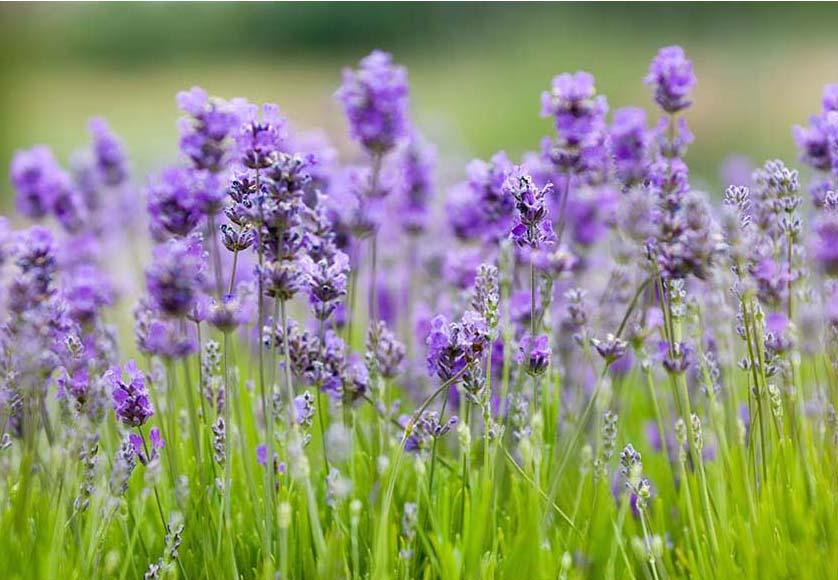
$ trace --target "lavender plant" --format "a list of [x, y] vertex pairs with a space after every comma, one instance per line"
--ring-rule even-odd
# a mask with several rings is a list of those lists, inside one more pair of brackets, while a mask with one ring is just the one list
[[[90, 145], [72, 156], [68, 167], [44, 144], [17, 151], [9, 167], [18, 219], [0, 221], [0, 549], [4, 577], [444, 578], [831, 577], [838, 550], [836, 466], [838, 433], [838, 88], [828, 85], [819, 112], [792, 133], [802, 161], [812, 172], [809, 200], [800, 192], [801, 173], [780, 160], [768, 161], [748, 180], [709, 196], [692, 187], [687, 157], [694, 136], [684, 118], [693, 103], [694, 66], [680, 46], [659, 50], [645, 78], [662, 119], [649, 126], [644, 108], [622, 107], [612, 114], [589, 72], [557, 75], [540, 103], [555, 133], [516, 160], [503, 153], [469, 162], [459, 183], [440, 183], [435, 169], [450, 160], [427, 141], [409, 116], [407, 71], [378, 50], [345, 73], [336, 95], [364, 162], [343, 159], [323, 135], [294, 131], [275, 105], [214, 97], [197, 87], [178, 94], [178, 157], [147, 177], [138, 177], [125, 144], [102, 118], [90, 120]], [[130, 265], [141, 287], [123, 284], [126, 257], [140, 253], [142, 262]], [[133, 341], [120, 332], [133, 314]], [[139, 198], [147, 212], [123, 211]]]

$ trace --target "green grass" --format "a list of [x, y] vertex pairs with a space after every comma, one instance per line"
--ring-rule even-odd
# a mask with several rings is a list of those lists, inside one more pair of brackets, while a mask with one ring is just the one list
[[[665, 425], [675, 421], [678, 398], [664, 373], [635, 370], [624, 378], [600, 381], [589, 424], [577, 406], [558, 433], [559, 411], [569, 394], [553, 371], [543, 383], [543, 399], [529, 438], [517, 443], [508, 436], [484, 448], [478, 412], [472, 412], [470, 444], [463, 455], [456, 433], [440, 440], [432, 488], [430, 458], [402, 452], [399, 429], [390, 428], [369, 405], [358, 406], [350, 413], [353, 447], [348, 457], [332, 457], [330, 462], [352, 481], [351, 492], [328, 507], [319, 422], [315, 421], [304, 457], [289, 460], [289, 471], [278, 476], [276, 495], [265, 494], [264, 468], [256, 463], [254, 447], [264, 439], [256, 415], [258, 393], [244, 384], [256, 372], [241, 352], [231, 354], [243, 376], [230, 401], [231, 519], [224, 520], [223, 494], [215, 482], [224, 480], [223, 468], [211, 460], [213, 410], [196, 419], [197, 441], [191, 434], [187, 376], [197, 377], [196, 361], [174, 366], [170, 389], [152, 385], [159, 411], [150, 423], [161, 428], [167, 440], [153, 487], [146, 467], [138, 466], [123, 500], [108, 493], [109, 468], [119, 441], [112, 412], [103, 425], [93, 492], [88, 510], [76, 513], [73, 506], [83, 473], [78, 457], [79, 421], [65, 418], [53, 427], [57, 438], [51, 447], [43, 437], [31, 449], [18, 442], [2, 452], [0, 553], [4, 554], [4, 578], [137, 578], [165, 552], [165, 534], [152, 489], [158, 490], [167, 522], [176, 511], [183, 520], [183, 541], [171, 577], [271, 577], [275, 571], [294, 578], [633, 578], [668, 577], [829, 578], [838, 555], [835, 426], [821, 416], [797, 413], [797, 407], [822, 389], [835, 393], [836, 383], [826, 357], [805, 358], [797, 369], [802, 389], [781, 403], [787, 413], [768, 422], [766, 448], [749, 445], [737, 419], [738, 403], [748, 401], [749, 374], [736, 368], [724, 368], [724, 390], [715, 401], [694, 392], [691, 407], [704, 418], [704, 444], [717, 446], [715, 458], [681, 466], [649, 448], [644, 435], [646, 424], [656, 419], [653, 391]], [[643, 472], [655, 490], [642, 521], [611, 494], [620, 449], [630, 441], [643, 455]], [[600, 418], [606, 408], [618, 413], [616, 448], [605, 478], [595, 476], [589, 459], [601, 451]], [[407, 501], [418, 505], [415, 538], [402, 536], [403, 509]], [[280, 420], [277, 450], [280, 460], [288, 460], [288, 431]], [[580, 363], [601, 374], [602, 362], [578, 352]], [[266, 544], [266, 497], [271, 515], [270, 543]], [[645, 554], [644, 537], [655, 549], [654, 563]], [[327, 421], [340, 422], [346, 419], [337, 409]], [[528, 377], [510, 388], [529, 389]], [[403, 548], [413, 551], [409, 559], [398, 556]]]

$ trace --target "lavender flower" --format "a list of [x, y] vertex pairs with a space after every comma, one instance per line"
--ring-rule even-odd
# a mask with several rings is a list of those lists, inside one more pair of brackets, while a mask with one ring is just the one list
[[626, 188], [646, 181], [650, 137], [647, 127], [646, 113], [643, 109], [632, 107], [628, 107], [615, 110], [610, 132], [610, 146], [616, 169], [616, 176]]
[[603, 340], [592, 338], [589, 340], [596, 350], [606, 362], [606, 364], [610, 364], [626, 355], [628, 347], [628, 342], [609, 333]]
[[123, 371], [117, 367], [107, 372], [107, 380], [111, 383], [113, 405], [117, 418], [125, 425], [131, 427], [141, 427], [155, 413], [149, 397], [145, 382], [145, 376], [137, 367], [135, 362], [131, 360], [125, 366], [124, 370], [128, 377], [127, 382], [122, 379]]
[[[596, 94], [595, 81], [593, 76], [586, 72], [581, 71], [571, 74], [566, 72], [553, 78], [551, 90], [542, 94], [542, 117], [553, 117], [557, 136], [554, 142], [547, 141], [543, 144], [544, 154], [561, 173], [573, 173], [594, 181], [601, 180], [607, 164], [607, 150], [605, 146], [605, 119], [608, 109], [608, 103], [604, 96]], [[565, 174], [564, 179], [570, 178]]]
[[308, 287], [309, 297], [315, 316], [319, 320], [325, 320], [333, 313], [339, 302], [346, 295], [347, 287], [347, 276], [349, 272], [349, 259], [341, 250], [334, 250], [333, 255], [328, 258], [323, 257], [317, 263], [308, 255], [303, 256], [299, 261], [305, 283]]
[[368, 367], [376, 369], [381, 376], [388, 379], [396, 376], [401, 372], [406, 354], [406, 348], [387, 327], [384, 321], [380, 320], [370, 326], [367, 336], [366, 346], [367, 350], [366, 357]]
[[547, 369], [550, 363], [550, 354], [549, 337], [545, 335], [532, 336], [528, 334], [523, 337], [519, 343], [519, 349], [517, 357], [517, 363], [523, 367], [527, 373], [534, 376], [538, 376], [544, 373]]
[[49, 148], [43, 145], [39, 145], [27, 150], [15, 152], [10, 167], [10, 177], [12, 184], [17, 191], [16, 206], [19, 213], [29, 218], [36, 219], [42, 218], [50, 212], [53, 204], [53, 193], [56, 182], [63, 179], [61, 175], [62, 171]]
[[515, 200], [518, 221], [511, 230], [511, 236], [519, 246], [538, 250], [542, 245], [552, 242], [555, 238], [545, 202], [546, 195], [553, 187], [549, 184], [543, 188], [536, 187], [531, 177], [519, 166], [514, 168], [505, 181], [502, 190], [505, 195], [510, 196]]
[[160, 314], [149, 304], [148, 300], [141, 300], [134, 312], [135, 324], [134, 328], [135, 340], [139, 351], [149, 356], [158, 356], [169, 359], [179, 359], [194, 353], [197, 349], [197, 344], [191, 333], [185, 332], [179, 321], [160, 318]]
[[395, 165], [399, 175], [399, 220], [404, 230], [411, 235], [418, 235], [425, 231], [428, 225], [428, 204], [434, 194], [433, 173], [435, 168], [436, 156], [435, 148], [424, 140], [420, 135], [413, 131], [403, 148], [399, 150]]
[[820, 268], [827, 276], [838, 277], [838, 211], [834, 210], [825, 212], [820, 216], [815, 225], [812, 243], [812, 251], [813, 257]]
[[293, 399], [293, 417], [299, 425], [306, 427], [311, 427], [315, 413], [315, 404], [313, 395], [312, 395], [307, 391]]
[[425, 411], [417, 420], [415, 425], [407, 425], [407, 418], [402, 418], [402, 422], [408, 430], [404, 445], [405, 451], [416, 453], [420, 453], [429, 449], [435, 439], [442, 437], [458, 424], [458, 418], [455, 416], [450, 417], [448, 421], [444, 423], [440, 422], [439, 414], [435, 412]]
[[116, 497], [122, 497], [127, 491], [130, 478], [136, 466], [135, 452], [129, 436], [126, 436], [117, 452], [113, 462], [109, 485], [112, 494]]
[[542, 93], [542, 117], [554, 117], [556, 130], [562, 143], [569, 147], [580, 148], [590, 145], [604, 128], [604, 119], [608, 109], [607, 99], [601, 95], [597, 96], [594, 77], [586, 72], [580, 71], [572, 74], [564, 73], [555, 77], [552, 82], [551, 90]]
[[651, 63], [648, 73], [645, 79], [646, 84], [654, 87], [656, 103], [666, 112], [672, 114], [691, 106], [691, 92], [696, 82], [691, 61], [687, 59], [684, 50], [679, 46], [670, 46], [660, 49]]
[[235, 293], [225, 294], [219, 301], [213, 298], [207, 319], [209, 323], [224, 333], [230, 333], [238, 327], [247, 323], [254, 317], [254, 307], [251, 294], [253, 290], [248, 284], [242, 283], [236, 287]]
[[449, 323], [445, 317], [440, 315], [433, 319], [431, 330], [427, 338], [428, 352], [427, 360], [429, 371], [443, 380], [450, 380], [482, 355], [489, 342], [488, 328], [485, 321], [475, 311], [467, 311], [459, 322]]
[[188, 115], [179, 120], [178, 125], [180, 136], [179, 145], [182, 153], [188, 157], [196, 168], [218, 173], [227, 165], [231, 138], [234, 132], [241, 124], [235, 105], [216, 98], [210, 98], [204, 90], [199, 87], [194, 87], [188, 91], [179, 92], [177, 96], [178, 107]]
[[147, 192], [151, 231], [156, 239], [162, 240], [171, 235], [180, 236], [187, 236], [196, 228], [202, 217], [201, 209], [198, 204], [195, 193], [195, 172], [184, 168], [172, 167], [164, 170], [150, 181]]
[[94, 161], [97, 173], [104, 184], [112, 187], [120, 185], [125, 182], [129, 174], [127, 159], [122, 141], [113, 133], [104, 119], [97, 117], [89, 121], [88, 126], [92, 139], [92, 146]]
[[380, 51], [374, 51], [361, 61], [359, 70], [345, 69], [343, 73], [343, 83], [335, 95], [337, 99], [342, 105], [349, 123], [351, 137], [373, 154], [382, 154], [392, 149], [398, 140], [406, 136], [408, 132], [408, 90], [407, 71], [402, 67], [394, 65], [391, 54]]
[[158, 451], [165, 447], [165, 443], [158, 428], [154, 426], [149, 433], [150, 455], [146, 455], [146, 443], [144, 439], [141, 435], [134, 433], [129, 433], [129, 439], [134, 449], [134, 451], [141, 464], [146, 465], [155, 460], [159, 455]]
[[286, 120], [280, 114], [279, 107], [271, 103], [264, 103], [260, 109], [254, 104], [242, 104], [239, 108], [238, 115], [241, 125], [235, 135], [236, 150], [241, 164], [250, 169], [264, 169], [271, 166], [275, 154], [279, 151], [286, 138]]
[[203, 249], [198, 239], [189, 238], [181, 240], [172, 240], [155, 248], [152, 265], [145, 271], [148, 290], [153, 305], [168, 316], [177, 317], [185, 316], [195, 304], [198, 291], [205, 282], [203, 275], [205, 266]]
[[493, 244], [507, 237], [511, 228], [512, 216], [515, 205], [515, 200], [505, 193], [503, 188], [506, 178], [513, 166], [503, 151], [497, 153], [487, 162], [477, 159], [470, 162], [466, 168], [467, 182], [457, 187], [450, 198], [448, 204], [449, 221], [457, 236], [468, 239], [481, 239]]

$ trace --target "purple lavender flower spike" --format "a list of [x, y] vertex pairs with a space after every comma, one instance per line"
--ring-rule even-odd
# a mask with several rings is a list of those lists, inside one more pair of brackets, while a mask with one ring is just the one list
[[196, 228], [202, 217], [201, 210], [197, 202], [195, 191], [194, 173], [189, 169], [173, 167], [164, 170], [156, 176], [151, 179], [148, 188], [148, 210], [150, 217], [151, 230], [157, 240], [162, 240], [171, 235], [178, 236], [187, 236]]
[[180, 135], [179, 145], [182, 153], [188, 157], [196, 168], [216, 173], [222, 170], [228, 163], [229, 142], [234, 132], [241, 124], [236, 108], [231, 104], [219, 99], [209, 97], [205, 91], [197, 86], [177, 94], [177, 106], [189, 116], [180, 118], [178, 124]]
[[316, 262], [308, 255], [304, 255], [300, 260], [300, 267], [302, 271], [305, 283], [308, 287], [310, 303], [318, 320], [326, 320], [333, 312], [340, 300], [346, 295], [347, 287], [347, 278], [349, 271], [349, 260], [346, 254], [336, 249], [330, 259], [323, 258]]
[[198, 238], [188, 238], [180, 240], [172, 240], [155, 248], [152, 265], [146, 270], [146, 278], [148, 289], [153, 305], [166, 315], [173, 317], [186, 316], [195, 303], [200, 289], [205, 283], [204, 276], [205, 261], [203, 248]]
[[672, 114], [691, 106], [691, 92], [696, 82], [691, 61], [687, 59], [684, 50], [679, 46], [670, 46], [661, 49], [652, 61], [647, 75], [645, 79], [646, 84], [654, 87], [656, 103], [666, 112]]
[[260, 109], [256, 105], [248, 104], [242, 106], [239, 111], [239, 117], [242, 123], [235, 136], [237, 150], [241, 163], [246, 167], [252, 169], [264, 169], [271, 166], [275, 154], [280, 151], [286, 137], [286, 119], [280, 115], [279, 107], [275, 104], [265, 102]]
[[247, 283], [240, 283], [233, 294], [226, 294], [219, 300], [213, 299], [210, 305], [208, 319], [209, 323], [224, 333], [230, 333], [240, 326], [247, 324], [254, 316], [255, 310], [252, 298], [253, 289]]
[[433, 176], [436, 160], [436, 150], [417, 133], [413, 131], [404, 146], [400, 149], [395, 163], [398, 171], [399, 211], [399, 219], [404, 230], [411, 235], [419, 235], [427, 229], [429, 216], [429, 202], [435, 193], [434, 189]]
[[54, 181], [61, 170], [50, 149], [42, 144], [28, 150], [18, 151], [13, 156], [10, 168], [10, 178], [13, 186], [17, 192], [16, 203], [17, 211], [21, 214], [32, 219], [38, 219], [42, 218], [51, 211], [53, 201], [51, 196], [53, 189], [48, 185]]
[[409, 126], [408, 117], [408, 87], [407, 72], [405, 68], [395, 65], [390, 54], [376, 50], [362, 60], [358, 70], [345, 69], [343, 73], [343, 83], [334, 96], [342, 105], [349, 124], [351, 137], [371, 153], [380, 155], [392, 149], [399, 140], [407, 135]]
[[545, 201], [547, 193], [552, 189], [551, 183], [542, 188], [537, 187], [530, 176], [526, 173], [522, 167], [516, 166], [511, 172], [504, 182], [503, 189], [504, 194], [514, 199], [517, 212], [517, 220], [511, 231], [511, 236], [518, 246], [536, 250], [554, 241], [555, 237]]
[[479, 314], [473, 311], [467, 311], [459, 322], [449, 323], [445, 317], [440, 315], [433, 319], [430, 332], [427, 338], [428, 352], [427, 361], [429, 371], [443, 380], [449, 380], [481, 356], [489, 343], [489, 332], [486, 323]]
[[554, 117], [556, 130], [562, 142], [569, 147], [583, 147], [592, 144], [592, 140], [604, 129], [604, 119], [608, 109], [607, 101], [603, 95], [596, 96], [594, 76], [586, 72], [580, 71], [575, 73], [563, 73], [553, 78], [551, 90], [542, 93], [542, 117]]
[[120, 185], [125, 182], [129, 174], [127, 159], [123, 143], [111, 130], [108, 124], [103, 118], [95, 117], [88, 122], [88, 126], [92, 139], [92, 147], [94, 160], [97, 173], [104, 184], [111, 187]]
[[834, 209], [833, 210], [824, 212], [819, 218], [815, 225], [814, 234], [812, 241], [812, 253], [815, 260], [819, 267], [827, 276], [838, 277], [838, 210]]
[[144, 375], [137, 367], [135, 362], [131, 360], [125, 366], [124, 370], [129, 379], [125, 382], [122, 377], [123, 371], [119, 367], [109, 370], [106, 376], [112, 388], [112, 398], [114, 410], [119, 421], [130, 427], [139, 427], [145, 424], [154, 413], [153, 407], [149, 398]]
[[535, 376], [543, 374], [549, 366], [551, 353], [549, 343], [549, 337], [546, 335], [539, 335], [534, 338], [528, 334], [521, 339], [517, 356], [517, 363], [523, 367], [528, 374]]
[[134, 329], [135, 339], [139, 352], [149, 356], [158, 356], [170, 359], [179, 359], [194, 353], [197, 348], [197, 343], [190, 331], [184, 332], [178, 321], [170, 319], [161, 319], [159, 314], [145, 299], [140, 301], [134, 312], [135, 324]]
[[647, 127], [646, 113], [643, 109], [632, 107], [628, 107], [615, 110], [610, 131], [610, 146], [616, 169], [616, 177], [627, 188], [645, 181], [647, 172], [650, 137]]
[[[425, 411], [418, 419], [412, 429], [405, 441], [404, 446], [405, 451], [415, 453], [420, 453], [428, 451], [435, 439], [442, 437], [458, 424], [458, 418], [455, 416], [450, 417], [445, 423], [442, 423], [438, 413], [434, 412]], [[408, 417], [402, 417], [400, 422], [407, 427]]]
[[89, 324], [94, 321], [100, 310], [114, 303], [114, 293], [111, 283], [104, 273], [92, 264], [83, 264], [72, 272], [64, 288], [63, 296], [67, 303], [72, 318], [80, 324]]
[[315, 404], [313, 395], [306, 391], [302, 394], [294, 398], [293, 403], [293, 408], [294, 418], [299, 425], [306, 427], [311, 427], [315, 413]]
[[382, 319], [369, 327], [367, 339], [367, 363], [370, 367], [374, 366], [383, 378], [393, 378], [401, 372], [406, 354], [406, 347], [395, 336]]

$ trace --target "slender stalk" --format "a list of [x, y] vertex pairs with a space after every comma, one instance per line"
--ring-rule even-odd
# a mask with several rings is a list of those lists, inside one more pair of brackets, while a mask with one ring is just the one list
[[[258, 368], [258, 384], [264, 418], [264, 434], [267, 450], [268, 464], [265, 469], [264, 482], [265, 535], [263, 549], [263, 557], [266, 563], [271, 561], [274, 502], [274, 470], [269, 467], [273, 459], [273, 407], [267, 396], [267, 388], [265, 383], [264, 360], [264, 349], [262, 337], [262, 327], [265, 315], [264, 292], [265, 292], [263, 271], [264, 267], [264, 252], [262, 234], [264, 219], [260, 180], [260, 172], [256, 169], [255, 176], [256, 195], [260, 219], [256, 234], [257, 254], [259, 273], [257, 277], [258, 290], [257, 303], [257, 319], [256, 323], [258, 334], [257, 344]], [[288, 330], [283, 326], [283, 332]]]
[[[163, 510], [162, 505], [156, 485], [154, 485], [153, 490], [160, 519], [165, 532], [168, 533], [170, 530]], [[137, 429], [138, 434], [142, 441], [145, 454], [148, 461], [150, 461], [152, 456], [151, 456], [147, 441], [144, 434], [142, 427], [138, 426]]]

